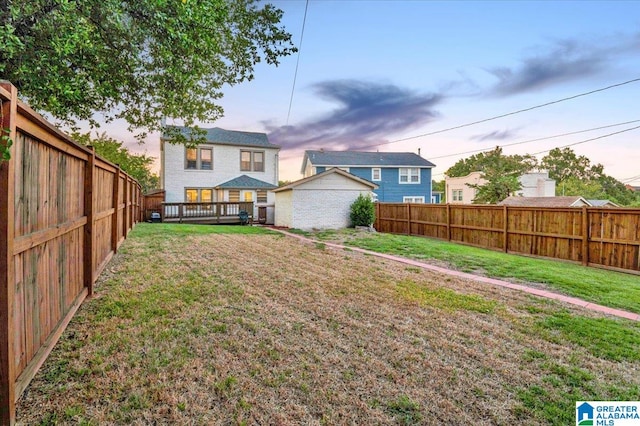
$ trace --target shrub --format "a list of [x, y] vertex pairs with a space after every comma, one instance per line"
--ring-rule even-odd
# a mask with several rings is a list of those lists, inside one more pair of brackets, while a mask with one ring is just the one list
[[350, 205], [350, 218], [353, 226], [369, 226], [373, 224], [375, 220], [375, 206], [370, 195], [366, 195], [360, 194], [356, 200]]

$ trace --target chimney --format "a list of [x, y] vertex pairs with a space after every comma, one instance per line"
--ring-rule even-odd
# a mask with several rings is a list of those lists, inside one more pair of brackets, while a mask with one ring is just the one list
[[418, 148], [418, 156], [421, 156], [421, 148]]

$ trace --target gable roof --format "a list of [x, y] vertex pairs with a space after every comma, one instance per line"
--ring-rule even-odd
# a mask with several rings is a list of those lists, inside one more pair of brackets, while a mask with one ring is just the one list
[[589, 199], [591, 200], [587, 200], [591, 206], [596, 207], [619, 207], [619, 205], [609, 200], [593, 200]]
[[[245, 146], [267, 148], [281, 148], [277, 145], [271, 144], [268, 140], [266, 133], [250, 132], [227, 130], [217, 127], [213, 128], [205, 129], [200, 129], [206, 132], [205, 137], [208, 143], [212, 143], [226, 145]], [[191, 128], [180, 126], [171, 126], [176, 128], [187, 138], [189, 138], [191, 134]], [[163, 135], [162, 139], [167, 139], [168, 135]]]
[[573, 207], [590, 206], [589, 202], [581, 196], [566, 196], [544, 197], [531, 197], [511, 196], [497, 204], [501, 205], [527, 207]]
[[408, 152], [374, 152], [342, 151], [307, 150], [304, 155], [302, 169], [303, 173], [307, 161], [316, 166], [338, 167], [357, 166], [382, 167], [413, 167], [432, 168], [436, 165], [414, 153]]
[[219, 189], [272, 189], [277, 188], [277, 186], [245, 175], [240, 176], [218, 185], [214, 188]]
[[296, 181], [284, 186], [277, 188], [272, 192], [279, 192], [292, 189], [298, 186], [329, 175], [332, 174], [338, 174], [370, 187], [372, 189], [377, 189], [378, 185], [365, 179], [359, 177], [340, 169], [336, 168], [332, 168], [328, 170]]

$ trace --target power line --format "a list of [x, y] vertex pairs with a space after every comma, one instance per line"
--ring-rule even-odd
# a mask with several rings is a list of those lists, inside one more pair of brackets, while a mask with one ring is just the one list
[[[581, 141], [554, 148], [552, 149], [558, 149], [565, 148], [585, 143], [592, 141], [601, 139], [615, 135], [635, 130], [640, 128], [640, 126], [630, 128], [626, 129], [616, 132], [612, 133]], [[536, 155], [546, 153], [552, 150], [546, 150], [534, 153], [531, 155]]]
[[627, 178], [620, 180], [623, 183], [628, 183], [632, 182], [636, 180], [640, 180], [640, 175], [636, 175], [638, 176], [632, 176], [634, 177]]
[[360, 148], [370, 148], [399, 142], [442, 133], [494, 120], [541, 108], [566, 101], [571, 100], [607, 90], [640, 81], [640, 77], [634, 79], [597, 89], [552, 101], [526, 108], [492, 117], [464, 124], [431, 132], [381, 143], [360, 147]]
[[[536, 155], [543, 154], [549, 152], [553, 149], [558, 149], [565, 148], [597, 140], [602, 139], [619, 134], [635, 130], [640, 128], [640, 126], [637, 126], [630, 128], [619, 131], [584, 140], [562, 146], [556, 147], [548, 150], [540, 151], [530, 155]], [[440, 176], [445, 174], [445, 172], [432, 175], [432, 177]], [[630, 179], [640, 178], [640, 175], [635, 177]], [[635, 120], [631, 122], [639, 121]], [[604, 126], [607, 127], [612, 127], [610, 126]]]
[[[640, 119], [628, 121], [593, 128], [570, 132], [559, 134], [533, 139], [500, 145], [496, 145], [502, 148], [507, 147], [550, 139], [567, 136], [598, 130], [634, 123], [640, 122]], [[429, 158], [433, 160], [463, 155], [487, 151], [495, 148], [496, 146], [492, 146], [483, 148], [439, 156]], [[583, 143], [596, 139], [589, 139], [589, 140], [578, 142], [579, 143]], [[286, 157], [281, 158], [286, 159], [296, 158], [293, 156]], [[637, 128], [632, 128], [621, 132], [625, 132]], [[614, 135], [618, 133], [613, 133], [610, 135]], [[609, 135], [605, 135], [602, 137], [606, 137]]]
[[[635, 120], [619, 123], [583, 130], [571, 132], [560, 134], [544, 137], [522, 141], [501, 145], [497, 145], [500, 147], [506, 147], [523, 144], [567, 136], [613, 127], [639, 122], [640, 122], [640, 118], [639, 120]], [[486, 151], [495, 148], [495, 146], [489, 147], [451, 154], [444, 155], [430, 158], [432, 160], [462, 155]]]
[[302, 46], [306, 21], [307, 13], [309, 2], [308, 0], [306, 2], [302, 28], [301, 33], [300, 43], [298, 51], [294, 76], [291, 94], [286, 123], [288, 126], [292, 105], [297, 77]]

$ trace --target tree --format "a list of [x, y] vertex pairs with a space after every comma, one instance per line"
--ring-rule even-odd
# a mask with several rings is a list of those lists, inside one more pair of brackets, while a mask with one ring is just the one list
[[494, 204], [503, 200], [517, 191], [522, 187], [518, 179], [521, 175], [530, 171], [536, 167], [537, 163], [536, 158], [530, 155], [514, 155], [506, 156], [502, 154], [502, 148], [496, 146], [494, 150], [474, 155], [465, 159], [460, 160], [444, 173], [450, 177], [460, 177], [476, 171], [481, 172], [481, 176], [488, 182], [481, 185], [469, 185], [477, 190], [476, 197], [472, 202]]
[[557, 148], [550, 151], [541, 161], [541, 166], [549, 171], [549, 176], [556, 180], [556, 194], [561, 195], [576, 195], [591, 199], [608, 199], [622, 205], [631, 205], [637, 197], [619, 181], [604, 173], [604, 167], [600, 164], [592, 165], [590, 160], [584, 156], [577, 156], [571, 148], [561, 149]]
[[92, 139], [89, 133], [82, 134], [75, 133], [71, 136], [74, 140], [86, 146], [90, 145], [94, 147], [96, 154], [111, 162], [120, 166], [122, 170], [137, 180], [141, 186], [144, 193], [159, 187], [159, 177], [150, 170], [155, 158], [142, 154], [139, 155], [130, 153], [128, 149], [121, 142], [109, 137], [104, 132]]
[[123, 118], [130, 124], [130, 130], [160, 130], [163, 117], [182, 119], [188, 127], [196, 121], [215, 121], [224, 112], [217, 102], [221, 97], [223, 85], [234, 85], [253, 78], [253, 67], [261, 61], [277, 65], [280, 57], [297, 51], [291, 42], [291, 35], [280, 26], [282, 11], [269, 4], [259, 7], [254, 0], [22, 0], [0, 2], [3, 21], [0, 27], [0, 75], [13, 83], [34, 109], [47, 111], [55, 118], [69, 124], [79, 120], [90, 120], [94, 125], [93, 114], [102, 111], [108, 119]]
[[579, 179], [591, 179], [603, 173], [603, 166], [599, 164], [592, 166], [590, 160], [584, 156], [578, 156], [570, 147], [561, 149], [557, 148], [552, 149], [541, 161], [541, 168], [549, 171], [549, 177], [560, 183], [571, 177]]

